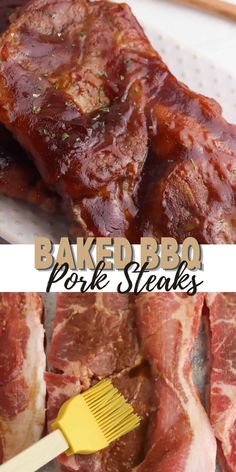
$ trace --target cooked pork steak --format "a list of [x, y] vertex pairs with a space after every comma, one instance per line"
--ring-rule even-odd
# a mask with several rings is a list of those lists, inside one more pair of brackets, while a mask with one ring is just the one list
[[[1, 99], [1, 119], [33, 157], [37, 167], [46, 183], [53, 187], [63, 196], [68, 207], [75, 216], [76, 223], [80, 223], [85, 231], [96, 234], [125, 234], [135, 213], [134, 194], [147, 152], [147, 131], [144, 113], [144, 95], [138, 91], [138, 71], [143, 60], [141, 42], [144, 35], [128, 8], [107, 2], [90, 3], [83, 1], [50, 2], [38, 0], [25, 8], [23, 13], [11, 26], [1, 39], [1, 91], [6, 97], [6, 101]], [[136, 70], [126, 76], [127, 64], [136, 55]], [[4, 82], [6, 73], [8, 83]]]
[[137, 242], [141, 235], [162, 236], [173, 235], [180, 242], [188, 235], [196, 236], [203, 243], [235, 242], [236, 129], [223, 120], [220, 107], [213, 101], [193, 93], [172, 76], [159, 56], [153, 49], [127, 6], [101, 1], [73, 0], [63, 1], [33, 0], [3, 36], [0, 42], [0, 106], [0, 118], [32, 156], [43, 179], [63, 197], [67, 213], [71, 214], [75, 224], [74, 232], [107, 236], [124, 235]]
[[149, 105], [151, 144], [148, 158], [145, 164], [142, 176], [142, 182], [139, 192], [139, 210], [136, 219], [137, 232], [143, 235], [159, 238], [163, 236], [171, 235], [181, 242], [185, 237], [190, 236], [196, 237], [201, 243], [231, 243], [236, 242], [235, 200], [236, 196], [236, 127], [227, 123], [222, 117], [220, 106], [214, 101], [194, 93], [178, 82], [171, 74], [161, 73], [161, 64], [156, 59], [156, 66], [150, 69], [150, 80], [147, 84], [147, 93], [151, 90], [151, 101]]
[[0, 411], [0, 463], [4, 462], [31, 445], [35, 441], [39, 440], [43, 432], [45, 417], [45, 404], [46, 388], [44, 380], [44, 372], [46, 365], [46, 359], [44, 351], [44, 331], [41, 322], [43, 308], [40, 296], [34, 293], [20, 293], [14, 294], [0, 293]]
[[[61, 211], [59, 199], [53, 192], [48, 189], [34, 165], [28, 158], [23, 150], [4, 127], [0, 124], [0, 193], [10, 197], [26, 201], [30, 203], [35, 204], [46, 211], [52, 213]], [[27, 3], [27, 0], [2, 0], [0, 7], [0, 34], [4, 31], [9, 24], [9, 16], [15, 17], [20, 8]]]
[[65, 465], [66, 470], [76, 470], [82, 472], [130, 472], [136, 465], [142, 461], [148, 446], [150, 428], [155, 410], [153, 390], [153, 381], [148, 363], [140, 355], [140, 348], [136, 328], [134, 307], [132, 298], [127, 295], [111, 294], [71, 294], [66, 293], [58, 295], [56, 319], [54, 325], [54, 332], [49, 354], [49, 362], [55, 371], [46, 374], [47, 387], [49, 396], [48, 401], [48, 418], [49, 422], [54, 419], [61, 404], [69, 397], [87, 388], [102, 377], [111, 377], [113, 382], [118, 388], [133, 405], [135, 410], [142, 418], [141, 427], [116, 442], [103, 452], [89, 456], [76, 455], [69, 458], [64, 455], [60, 456], [60, 462]]
[[16, 13], [18, 9], [18, 8], [22, 7], [26, 4], [28, 0], [1, 0], [0, 9], [0, 33], [2, 33], [7, 28], [9, 24], [9, 20], [10, 16]]
[[0, 125], [0, 193], [1, 193], [7, 196], [29, 202], [38, 206], [42, 209], [50, 213], [60, 212], [61, 211], [59, 199], [55, 194], [48, 189], [34, 166], [25, 155], [23, 150], [4, 127]]

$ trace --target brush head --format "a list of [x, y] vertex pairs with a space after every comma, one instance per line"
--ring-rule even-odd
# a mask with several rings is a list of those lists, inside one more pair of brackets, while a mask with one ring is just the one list
[[60, 410], [57, 418], [52, 425], [52, 430], [60, 429], [66, 438], [69, 447], [67, 453], [69, 455], [77, 453], [82, 454], [89, 454], [96, 452], [109, 446], [110, 443], [128, 433], [139, 426], [141, 420], [138, 415], [134, 412], [132, 405], [127, 402], [122, 394], [112, 384], [111, 380], [103, 380], [83, 393], [72, 398], [63, 404]]
[[113, 385], [111, 381], [106, 379], [100, 382], [82, 394], [82, 395], [103, 433], [109, 443], [121, 437], [139, 426], [141, 420], [137, 414], [135, 414], [132, 405], [127, 402], [122, 394]]

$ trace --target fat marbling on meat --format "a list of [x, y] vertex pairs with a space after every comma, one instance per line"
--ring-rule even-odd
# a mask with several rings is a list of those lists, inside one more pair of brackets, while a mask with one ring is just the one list
[[43, 310], [42, 301], [39, 295], [34, 293], [0, 293], [0, 420], [0, 463], [4, 462], [39, 440], [43, 432], [45, 420], [45, 407], [46, 387], [44, 379], [44, 372], [46, 365], [46, 359], [44, 351], [44, 331], [41, 321]]
[[141, 294], [136, 300], [137, 312], [137, 325], [140, 336], [143, 355], [150, 363], [155, 381], [155, 389], [158, 405], [155, 422], [151, 438], [151, 446], [144, 460], [134, 472], [168, 472], [172, 471], [185, 472], [215, 472], [216, 462], [216, 441], [207, 415], [202, 405], [192, 377], [191, 354], [198, 333], [204, 299], [204, 294], [198, 294], [191, 298], [187, 294], [172, 293]]
[[49, 362], [53, 370], [46, 374], [48, 397], [48, 423], [56, 417], [59, 408], [66, 399], [88, 388], [100, 379], [106, 377], [110, 377], [113, 383], [124, 395], [128, 401], [132, 403], [135, 410], [142, 418], [141, 426], [134, 431], [112, 444], [105, 450], [90, 456], [77, 455], [69, 457], [62, 455], [59, 460], [67, 470], [85, 472], [130, 472], [143, 458], [147, 449], [155, 404], [153, 393], [153, 382], [148, 364], [140, 355], [140, 349], [136, 326], [133, 300], [129, 295], [109, 294], [71, 294], [66, 293], [58, 295], [56, 316], [54, 325], [52, 341], [49, 353]]
[[216, 436], [220, 444], [219, 453], [219, 457], [222, 467], [223, 472], [236, 472], [236, 381], [235, 358], [235, 336], [236, 314], [236, 293], [209, 293], [206, 298], [209, 309], [209, 313], [211, 340], [211, 364], [210, 377], [209, 406], [210, 420]]
[[198, 332], [204, 299], [204, 293], [193, 297], [183, 294], [143, 294], [138, 296], [115, 294], [58, 294], [56, 316], [53, 329], [53, 335], [49, 355], [49, 362], [52, 369], [46, 376], [48, 393], [48, 422], [54, 419], [60, 406], [67, 398], [88, 388], [101, 378], [109, 376], [142, 417], [141, 427], [100, 453], [85, 457], [78, 455], [69, 458], [62, 454], [59, 460], [67, 470], [85, 472], [169, 472], [175, 470], [179, 472], [215, 472], [216, 454], [216, 440], [192, 379], [191, 354]]

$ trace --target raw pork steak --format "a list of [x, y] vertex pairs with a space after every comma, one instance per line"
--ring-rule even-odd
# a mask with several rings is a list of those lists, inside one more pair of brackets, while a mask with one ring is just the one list
[[137, 322], [144, 356], [149, 360], [155, 380], [155, 393], [158, 406], [151, 438], [151, 446], [142, 464], [137, 468], [135, 472], [215, 472], [216, 454], [216, 442], [208, 419], [200, 400], [192, 379], [191, 352], [198, 332], [204, 297], [203, 293], [190, 298], [187, 294], [152, 293], [140, 295], [136, 301], [138, 318]]
[[111, 377], [113, 382], [133, 405], [142, 418], [141, 427], [113, 444], [106, 451], [87, 457], [78, 455], [68, 458], [63, 454], [59, 459], [67, 470], [85, 472], [215, 472], [216, 450], [216, 441], [208, 419], [193, 383], [191, 368], [191, 352], [198, 332], [204, 298], [204, 295], [189, 296], [180, 294], [160, 294], [144, 294], [136, 298], [132, 295], [106, 294], [59, 294], [57, 312], [49, 358], [54, 371], [47, 374], [48, 402], [48, 416], [49, 422], [54, 419], [61, 404], [69, 397], [87, 388], [102, 377]]
[[41, 323], [43, 308], [40, 296], [33, 293], [8, 293], [0, 293], [0, 300], [0, 462], [2, 463], [40, 439], [43, 431], [45, 418], [45, 402], [46, 388], [44, 380], [44, 374], [46, 363], [44, 348], [44, 330]]
[[221, 464], [223, 472], [236, 472], [236, 338], [235, 334], [236, 318], [236, 293], [209, 293], [207, 296], [207, 302], [210, 312], [211, 348], [212, 361], [211, 363], [210, 388], [209, 404], [210, 408], [210, 418], [216, 436], [220, 443], [224, 457]]
[[50, 372], [46, 375], [48, 394], [48, 418], [49, 422], [54, 419], [61, 404], [69, 397], [87, 388], [99, 379], [106, 377], [111, 377], [113, 382], [133, 405], [135, 410], [142, 418], [141, 427], [110, 446], [106, 451], [90, 456], [82, 456], [78, 455], [68, 458], [64, 454], [60, 458], [60, 462], [69, 470], [84, 472], [129, 472], [142, 460], [148, 447], [150, 430], [154, 408], [153, 381], [148, 363], [141, 357], [134, 316], [134, 306], [131, 298], [125, 295], [111, 294], [65, 294], [58, 295], [58, 303], [51, 348], [49, 355], [50, 362], [53, 367], [64, 372]]

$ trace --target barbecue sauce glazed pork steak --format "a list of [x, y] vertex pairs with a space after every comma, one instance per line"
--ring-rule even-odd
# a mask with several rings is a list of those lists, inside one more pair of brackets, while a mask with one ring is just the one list
[[127, 295], [111, 294], [65, 294], [58, 294], [57, 309], [52, 340], [49, 353], [49, 362], [54, 371], [46, 374], [48, 397], [48, 418], [49, 422], [55, 418], [61, 404], [69, 397], [89, 387], [102, 378], [111, 377], [113, 383], [133, 405], [135, 410], [143, 419], [140, 427], [114, 443], [106, 450], [90, 456], [84, 456], [76, 455], [69, 458], [64, 455], [60, 456], [60, 462], [69, 470], [76, 470], [82, 472], [129, 472], [142, 461], [148, 447], [151, 423], [155, 411], [153, 389], [153, 381], [149, 364], [141, 356], [135, 321], [134, 305], [131, 297]]
[[[0, 192], [9, 197], [23, 200], [36, 205], [47, 212], [52, 213], [61, 211], [58, 196], [51, 192], [41, 178], [35, 166], [28, 158], [25, 152], [6, 129], [1, 124], [0, 129]], [[9, 25], [9, 16], [13, 20], [20, 12], [21, 8], [26, 4], [26, 0], [2, 0], [0, 7], [0, 35]]]
[[[15, 116], [9, 119], [14, 126], [9, 126], [23, 146], [30, 152], [45, 182], [56, 189], [65, 198], [65, 203], [75, 216], [76, 223], [80, 223], [85, 232], [97, 234], [126, 234], [130, 220], [136, 212], [133, 196], [147, 152], [147, 131], [144, 113], [144, 95], [136, 91], [136, 72], [131, 74], [128, 80], [123, 80], [124, 65], [128, 63], [131, 55], [135, 54], [143, 34], [132, 15], [126, 14], [126, 8], [108, 3], [89, 4], [85, 1], [56, 2], [46, 2], [36, 1], [24, 9], [24, 13], [14, 23], [8, 31], [13, 33], [11, 46], [7, 39], [8, 32], [2, 38], [5, 45], [1, 51], [5, 50], [10, 63], [0, 56], [5, 66], [10, 66], [7, 72], [8, 83], [14, 92], [7, 107]], [[5, 115], [6, 108], [2, 101], [1, 116]], [[139, 68], [139, 54], [136, 61]]]
[[1, 0], [0, 9], [0, 33], [1, 33], [6, 30], [9, 25], [9, 18], [13, 15], [19, 12], [17, 11], [26, 4], [28, 0]]
[[19, 199], [38, 206], [39, 207], [49, 213], [57, 213], [61, 212], [60, 203], [57, 195], [49, 190], [36, 169], [26, 156], [25, 153], [16, 141], [12, 137], [9, 132], [2, 126], [0, 126], [0, 192], [9, 197]]
[[127, 5], [104, 2], [35, 0], [28, 5], [0, 40], [0, 120], [11, 130], [22, 145], [31, 155], [44, 181], [62, 196], [67, 213], [74, 221], [74, 234], [87, 234], [107, 236], [125, 236], [135, 243], [143, 235], [156, 237], [173, 236], [181, 243], [186, 236], [194, 236], [202, 243], [235, 243], [236, 128], [223, 119], [219, 105], [214, 101], [194, 93], [175, 79], [150, 44]]

